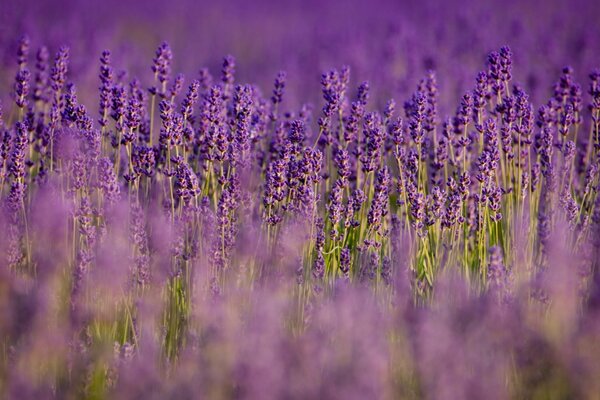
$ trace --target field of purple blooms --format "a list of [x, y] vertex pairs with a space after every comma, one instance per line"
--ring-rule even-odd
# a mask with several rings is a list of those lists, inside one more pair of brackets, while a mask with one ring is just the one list
[[583, 0], [562, 3], [451, 1], [440, 4], [417, 1], [346, 2], [320, 1], [236, 1], [149, 0], [143, 5], [114, 0], [98, 2], [24, 0], [0, 5], [0, 398], [21, 399], [600, 399], [600, 24], [600, 4]]

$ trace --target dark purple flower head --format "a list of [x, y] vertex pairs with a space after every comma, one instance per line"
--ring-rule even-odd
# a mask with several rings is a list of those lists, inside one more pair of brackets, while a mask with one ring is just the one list
[[362, 206], [366, 201], [366, 195], [361, 189], [357, 188], [353, 193], [352, 197], [353, 201], [353, 207], [355, 212], [358, 212]]
[[347, 144], [354, 142], [357, 136], [358, 131], [360, 124], [365, 112], [364, 105], [358, 101], [356, 101], [351, 104], [350, 115], [346, 118], [345, 123], [344, 136], [344, 140]]
[[425, 131], [424, 126], [426, 115], [426, 104], [427, 98], [422, 92], [416, 92], [413, 96], [410, 104], [408, 118], [409, 116], [409, 131], [414, 142], [418, 145], [423, 143]]
[[442, 217], [443, 211], [443, 206], [446, 198], [446, 194], [444, 192], [440, 187], [436, 185], [433, 188], [430, 195], [427, 196], [427, 206], [426, 225], [430, 226], [436, 223]]
[[484, 150], [478, 158], [478, 167], [479, 173], [476, 178], [485, 185], [489, 184], [494, 176], [499, 165], [500, 157], [498, 145], [498, 133], [496, 124], [494, 119], [490, 118], [485, 122], [484, 129], [484, 141], [485, 145]]
[[221, 72], [221, 80], [223, 83], [223, 96], [224, 100], [230, 99], [232, 95], [233, 87], [235, 80], [236, 63], [235, 58], [231, 55], [227, 55], [223, 60]]
[[492, 212], [491, 217], [492, 221], [498, 221], [502, 219], [502, 215], [500, 211], [502, 199], [502, 195], [503, 193], [501, 188], [494, 185], [489, 188], [484, 189], [483, 193], [486, 197], [488, 206]]
[[120, 196], [120, 189], [114, 169], [113, 163], [107, 158], [101, 158], [98, 163], [98, 186], [102, 193], [106, 202], [110, 205], [116, 203]]
[[221, 87], [216, 85], [211, 88], [207, 98], [206, 117], [214, 130], [214, 127], [223, 123], [222, 116], [224, 109], [223, 95]]
[[340, 74], [337, 70], [334, 69], [323, 74], [321, 78], [321, 82], [323, 97], [326, 103], [323, 109], [323, 114], [326, 119], [330, 118], [338, 111], [342, 101], [345, 89], [344, 83]]
[[233, 97], [233, 104], [235, 123], [235, 129], [233, 145], [233, 153], [232, 157], [234, 162], [243, 164], [247, 161], [247, 157], [250, 151], [250, 130], [253, 102], [253, 87], [249, 85], [237, 85]]
[[166, 99], [159, 102], [160, 117], [162, 121], [162, 127], [160, 135], [160, 142], [164, 145], [171, 142], [174, 138], [175, 122], [175, 115], [172, 102]]
[[[128, 99], [125, 124], [131, 131], [137, 130], [139, 128], [142, 121], [143, 104], [144, 98], [143, 92], [141, 88], [140, 82], [135, 78], [130, 85], [130, 93]], [[134, 137], [128, 137], [127, 142], [133, 141]]]
[[383, 167], [377, 172], [374, 197], [369, 212], [367, 216], [367, 220], [370, 227], [375, 230], [379, 229], [383, 221], [383, 218], [388, 214], [389, 191], [389, 187], [391, 179], [387, 167]]
[[291, 122], [290, 126], [289, 137], [290, 142], [297, 145], [302, 145], [306, 137], [306, 129], [305, 124], [303, 120], [298, 119]]
[[236, 64], [235, 59], [232, 55], [228, 55], [223, 59], [222, 70], [222, 82], [226, 85], [233, 85], [235, 77], [235, 72]]
[[338, 171], [338, 175], [343, 179], [346, 184], [351, 174], [351, 168], [349, 154], [347, 150], [342, 149], [338, 149], [334, 160]]
[[394, 116], [394, 114], [396, 110], [396, 103], [394, 99], [391, 99], [386, 102], [386, 105], [384, 111], [384, 117], [386, 121], [391, 121]]
[[367, 102], [368, 102], [370, 86], [368, 81], [363, 81], [360, 85], [358, 89], [357, 98], [358, 103], [360, 103], [363, 107], [366, 106]]
[[384, 283], [385, 284], [389, 286], [392, 284], [392, 261], [389, 256], [384, 256], [382, 260], [381, 267], [381, 278]]
[[568, 190], [566, 193], [566, 197], [564, 200], [564, 207], [567, 219], [567, 222], [571, 225], [569, 226], [575, 227], [577, 223], [577, 218], [580, 212], [580, 207], [579, 205], [572, 196]]
[[342, 216], [343, 206], [343, 196], [344, 188], [343, 184], [339, 179], [334, 184], [329, 196], [329, 202], [327, 206], [328, 215], [332, 225], [332, 238], [335, 239], [338, 237], [338, 233], [337, 226], [341, 220]]
[[562, 105], [568, 101], [569, 94], [572, 86], [574, 84], [573, 79], [573, 67], [567, 66], [562, 69], [562, 74], [558, 81], [554, 85], [554, 98], [557, 102]]
[[169, 94], [171, 98], [172, 99], [173, 99], [178, 96], [183, 88], [184, 80], [184, 75], [182, 74], [177, 74], [177, 75], [173, 81], [171, 86], [169, 89]]
[[175, 179], [175, 185], [177, 198], [182, 201], [185, 206], [189, 206], [193, 200], [195, 200], [200, 193], [200, 188], [199, 181], [197, 176], [187, 163], [180, 159], [177, 163]]
[[280, 71], [276, 76], [274, 85], [273, 94], [271, 100], [274, 105], [277, 105], [281, 103], [283, 98], [286, 81], [287, 76], [284, 71]]
[[325, 268], [325, 261], [323, 256], [322, 251], [318, 251], [316, 256], [315, 259], [312, 270], [312, 275], [315, 280], [322, 280], [324, 276]]
[[152, 70], [160, 83], [163, 84], [169, 80], [170, 75], [171, 71], [172, 53], [171, 49], [167, 42], [163, 42], [157, 49], [153, 61]]
[[200, 68], [198, 75], [198, 79], [200, 83], [200, 87], [201, 93], [204, 93], [208, 92], [213, 85], [213, 78], [208, 68], [202, 68], [201, 70]]
[[498, 246], [492, 246], [488, 251], [489, 262], [487, 268], [487, 282], [490, 289], [499, 296], [501, 301], [506, 301], [511, 292], [510, 281], [510, 272], [503, 263], [502, 249]]
[[285, 198], [286, 193], [285, 189], [286, 189], [285, 183], [286, 179], [286, 163], [282, 160], [276, 160], [270, 164], [267, 170], [265, 186], [265, 192], [263, 200], [264, 207], [269, 207], [281, 201]]
[[369, 252], [368, 259], [363, 261], [360, 268], [358, 277], [361, 282], [366, 283], [375, 279], [377, 272], [379, 268], [380, 260], [379, 254], [373, 251]]
[[340, 271], [345, 275], [343, 276], [348, 277], [350, 272], [351, 262], [351, 256], [350, 249], [346, 247], [347, 248], [343, 248], [340, 252]]
[[463, 202], [458, 186], [453, 178], [449, 176], [447, 184], [447, 188], [448, 198], [446, 207], [444, 213], [442, 222], [442, 226], [446, 228], [450, 228], [461, 222], [461, 209]]
[[506, 85], [512, 78], [512, 57], [513, 55], [511, 49], [507, 46], [503, 46], [500, 50], [500, 78]]
[[134, 146], [133, 150], [132, 159], [133, 166], [135, 174], [142, 174], [147, 177], [151, 177], [155, 174], [155, 170], [156, 162], [154, 149], [150, 147], [144, 146]]
[[48, 49], [43, 45], [38, 51], [36, 57], [36, 65], [35, 82], [33, 94], [33, 100], [37, 102], [37, 101], [41, 101], [48, 102], [47, 94], [49, 75], [49, 66], [48, 62], [49, 58], [49, 54]]
[[62, 89], [65, 83], [68, 67], [69, 52], [69, 48], [63, 45], [59, 50], [55, 58], [54, 65], [51, 72], [51, 87], [55, 94], [59, 93]]
[[[404, 145], [405, 141], [404, 129], [403, 125], [403, 121], [401, 117], [399, 117], [391, 124], [389, 132], [390, 138], [392, 142], [396, 147], [400, 147]], [[396, 158], [398, 155], [396, 153]]]
[[553, 140], [552, 130], [548, 127], [544, 127], [541, 131], [539, 137], [539, 150], [541, 169], [542, 174], [546, 177], [550, 172], [553, 167], [552, 165], [553, 149], [554, 149]]
[[108, 122], [107, 117], [112, 102], [113, 74], [113, 70], [110, 61], [110, 52], [106, 50], [101, 53], [100, 63], [101, 63], [99, 76], [101, 83], [99, 90], [100, 92], [100, 106], [99, 111], [100, 117], [99, 122], [102, 127], [106, 126]]
[[26, 66], [29, 53], [30, 45], [30, 41], [29, 37], [25, 35], [21, 39], [17, 51], [17, 63], [20, 70], [24, 69]]
[[111, 107], [112, 109], [111, 116], [114, 121], [117, 122], [117, 129], [121, 129], [123, 124], [127, 109], [127, 95], [126, 90], [124, 86], [120, 84], [115, 84], [112, 89], [112, 103]]
[[29, 94], [30, 86], [31, 75], [28, 69], [24, 68], [20, 69], [16, 76], [15, 81], [14, 87], [15, 97], [15, 102], [19, 108], [23, 108], [28, 105], [27, 98]]
[[489, 70], [488, 75], [492, 82], [491, 86], [493, 91], [497, 96], [501, 96], [504, 92], [508, 83], [511, 78], [512, 60], [512, 54], [509, 48], [505, 46], [498, 52], [492, 52], [488, 57]]
[[424, 129], [428, 132], [432, 132], [437, 124], [438, 94], [438, 87], [436, 75], [434, 71], [428, 71], [426, 77], [423, 81], [423, 91], [426, 97], [427, 102], [426, 111], [426, 115], [424, 123]]
[[454, 129], [454, 133], [462, 135], [466, 133], [464, 131], [466, 126], [470, 123], [473, 113], [473, 109], [474, 103], [473, 96], [469, 93], [465, 93], [461, 99], [461, 103], [458, 109], [455, 117], [453, 121]]
[[181, 109], [181, 113], [185, 120], [191, 122], [191, 118], [193, 113], [193, 109], [198, 99], [199, 95], [200, 82], [198, 80], [194, 80], [190, 85], [187, 92], [186, 96], [182, 102]]
[[13, 177], [18, 181], [22, 182], [25, 178], [26, 172], [25, 164], [26, 150], [29, 143], [27, 128], [22, 122], [17, 122], [16, 127], [15, 136], [13, 139], [13, 145], [11, 157], [10, 171]]
[[68, 83], [65, 88], [63, 96], [63, 107], [62, 118], [63, 122], [69, 126], [73, 126], [77, 119], [77, 112], [78, 102], [76, 92], [76, 86], [72, 83]]
[[[15, 180], [10, 185], [10, 189], [6, 198], [6, 206], [11, 213], [14, 219], [23, 209], [25, 197], [27, 194], [27, 184], [21, 181]], [[19, 256], [20, 259], [20, 253]]]
[[475, 111], [473, 115], [474, 121], [477, 125], [481, 122], [476, 119], [479, 118], [483, 118], [483, 112], [487, 104], [489, 93], [488, 76], [485, 71], [481, 71], [477, 76], [475, 89], [473, 93], [473, 104]]
[[381, 151], [385, 138], [386, 131], [384, 129], [381, 124], [380, 117], [377, 113], [370, 113], [366, 115], [364, 123], [364, 142], [365, 147], [360, 159], [362, 165], [362, 169], [365, 173], [374, 171], [380, 160], [381, 155]]

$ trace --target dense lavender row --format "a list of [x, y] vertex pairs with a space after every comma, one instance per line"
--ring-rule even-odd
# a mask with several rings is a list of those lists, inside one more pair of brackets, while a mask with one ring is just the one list
[[97, 101], [84, 105], [69, 74], [70, 48], [62, 46], [55, 55], [23, 38], [18, 46], [12, 98], [0, 120], [0, 196], [3, 202], [0, 283], [0, 389], [10, 398], [142, 397], [277, 398], [593, 398], [598, 395], [600, 286], [599, 255], [600, 71], [592, 71], [587, 82], [578, 83], [570, 66], [558, 72], [547, 103], [534, 105], [523, 87], [513, 81], [513, 53], [506, 46], [490, 54], [452, 115], [441, 115], [436, 72], [430, 71], [414, 84], [412, 96], [402, 103], [390, 99], [381, 110], [371, 99], [369, 82], [353, 82], [349, 66], [331, 70], [321, 75], [321, 104], [290, 107], [286, 102], [287, 73], [278, 73], [271, 91], [236, 80], [236, 59], [228, 55], [215, 75], [205, 68], [192, 78], [173, 73], [173, 54], [168, 44], [159, 45], [151, 64], [152, 80], [140, 80], [119, 71], [108, 50], [101, 53]]

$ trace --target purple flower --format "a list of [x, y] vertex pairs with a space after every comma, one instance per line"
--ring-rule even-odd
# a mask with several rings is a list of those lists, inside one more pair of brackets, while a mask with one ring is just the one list
[[374, 113], [369, 113], [365, 118], [364, 126], [365, 146], [364, 151], [360, 159], [362, 166], [362, 171], [366, 173], [374, 171], [380, 160], [381, 154], [381, 150], [385, 137], [385, 132], [379, 121], [379, 116]]
[[68, 47], [63, 46], [59, 50], [56, 56], [54, 61], [54, 65], [51, 71], [51, 87], [54, 93], [54, 97], [56, 100], [56, 97], [61, 90], [65, 83], [68, 67], [69, 51]]
[[387, 167], [384, 167], [377, 172], [375, 188], [375, 192], [367, 218], [369, 226], [374, 230], [380, 229], [384, 217], [387, 215], [388, 209], [390, 177]]
[[337, 239], [338, 233], [337, 226], [341, 220], [343, 208], [343, 197], [344, 185], [341, 180], [338, 179], [334, 184], [329, 196], [329, 202], [327, 206], [328, 215], [332, 225], [332, 230], [331, 232], [332, 238]]
[[252, 87], [248, 85], [237, 85], [235, 91], [233, 101], [235, 124], [235, 138], [233, 144], [233, 151], [232, 160], [235, 164], [240, 163], [243, 167], [247, 161], [247, 157], [250, 151], [250, 127], [253, 102], [252, 97]]
[[14, 92], [15, 90], [15, 102], [19, 108], [23, 108], [27, 106], [27, 98], [29, 94], [30, 86], [31, 75], [28, 69], [23, 69], [19, 70], [15, 79]]
[[111, 107], [112, 111], [111, 116], [113, 120], [117, 123], [117, 131], [123, 128], [122, 124], [126, 114], [127, 108], [127, 96], [125, 88], [120, 84], [115, 84], [112, 89], [112, 103]]
[[35, 102], [39, 101], [48, 102], [47, 94], [49, 77], [49, 67], [48, 62], [49, 56], [48, 49], [43, 45], [38, 51], [36, 57], [36, 62], [35, 83], [33, 93], [33, 99]]
[[102, 193], [104, 200], [110, 205], [115, 204], [118, 200], [120, 196], [120, 189], [114, 169], [113, 163], [107, 158], [101, 158], [98, 163], [98, 186]]
[[323, 108], [323, 114], [326, 119], [330, 118], [338, 111], [342, 101], [345, 89], [344, 83], [340, 74], [337, 70], [334, 69], [326, 73], [322, 74], [321, 83], [323, 97], [325, 101], [325, 105]]
[[20, 71], [24, 69], [26, 65], [30, 47], [30, 40], [28, 36], [23, 36], [20, 41], [19, 44], [17, 51], [17, 63], [19, 67]]
[[[139, 80], [134, 79], [130, 85], [130, 90], [127, 107], [125, 124], [131, 133], [139, 128], [142, 121], [143, 103], [145, 99]], [[133, 142], [135, 138], [128, 134], [129, 135], [124, 135], [125, 142]]]
[[189, 86], [187, 94], [182, 103], [180, 112], [186, 121], [192, 123], [193, 109], [198, 99], [199, 95], [200, 82], [198, 80], [194, 80]]
[[183, 89], [184, 79], [184, 75], [182, 74], [177, 74], [170, 88], [169, 89], [169, 93], [170, 97], [172, 100], [179, 95], [182, 89]]
[[[153, 64], [152, 68], [151, 68], [159, 82], [164, 85], [168, 81], [170, 77], [171, 70], [172, 54], [170, 47], [167, 42], [163, 42], [157, 49], [153, 60]], [[157, 89], [153, 88], [151, 92], [153, 94], [157, 94]]]
[[284, 71], [280, 71], [276, 76], [274, 85], [273, 94], [271, 98], [271, 102], [276, 106], [280, 104], [283, 98], [286, 81], [286, 74]]
[[99, 76], [101, 83], [99, 90], [100, 92], [100, 106], [99, 111], [100, 117], [99, 122], [102, 127], [104, 127], [108, 124], [107, 116], [112, 103], [113, 77], [113, 72], [110, 61], [110, 52], [106, 50], [101, 53], [100, 63], [101, 63]]
[[419, 92], [414, 94], [409, 107], [408, 118], [409, 116], [409, 132], [415, 144], [419, 145], [423, 144], [425, 131], [426, 105], [427, 98], [423, 93]]
[[233, 85], [235, 80], [235, 71], [236, 67], [235, 58], [231, 55], [227, 55], [223, 60], [222, 68], [221, 73], [221, 80], [224, 84], [223, 91], [223, 95], [225, 101], [231, 97], [231, 93], [233, 89]]
[[498, 246], [493, 246], [489, 248], [488, 253], [487, 280], [488, 286], [492, 292], [497, 293], [501, 301], [506, 301], [511, 294], [510, 279], [510, 272], [504, 264], [503, 262], [502, 249]]
[[334, 160], [337, 168], [339, 177], [342, 179], [342, 183], [346, 186], [349, 178], [351, 174], [351, 170], [349, 154], [347, 150], [342, 149], [338, 149]]
[[351, 264], [351, 256], [350, 249], [346, 247], [347, 248], [343, 248], [340, 252], [340, 271], [345, 275], [343, 276], [348, 277], [350, 272]]
[[199, 181], [197, 176], [187, 163], [179, 159], [176, 164], [175, 187], [177, 197], [185, 206], [189, 206], [193, 200], [195, 200], [200, 193], [200, 188]]
[[152, 177], [155, 173], [156, 162], [154, 149], [146, 146], [141, 145], [139, 146], [134, 146], [133, 150], [132, 159], [133, 166], [135, 174], [142, 174], [148, 177]]
[[276, 160], [270, 164], [267, 171], [265, 187], [265, 194], [263, 200], [265, 207], [273, 206], [276, 202], [280, 202], [285, 198], [286, 164], [284, 160]]
[[13, 149], [12, 147], [10, 170], [12, 176], [19, 182], [23, 182], [26, 174], [25, 161], [27, 147], [29, 143], [27, 128], [23, 123], [17, 121], [15, 135], [13, 139]]

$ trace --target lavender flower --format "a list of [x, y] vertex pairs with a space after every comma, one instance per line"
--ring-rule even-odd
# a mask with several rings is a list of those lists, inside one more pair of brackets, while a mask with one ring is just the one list
[[113, 163], [107, 158], [101, 158], [98, 163], [98, 187], [102, 193], [104, 199], [108, 205], [116, 204], [120, 196], [120, 188], [114, 170]]
[[329, 202], [327, 206], [328, 215], [332, 225], [332, 229], [331, 234], [333, 239], [338, 239], [338, 233], [337, 226], [341, 220], [342, 216], [343, 204], [343, 193], [344, 187], [343, 183], [338, 179], [333, 186], [329, 196]]
[[99, 112], [100, 116], [99, 123], [102, 127], [106, 126], [108, 122], [107, 118], [110, 107], [112, 103], [113, 77], [113, 71], [110, 62], [110, 52], [106, 49], [102, 54], [100, 60], [101, 65], [99, 77], [101, 82], [101, 85], [99, 89], [100, 93], [100, 105]]
[[185, 206], [189, 206], [193, 200], [195, 200], [200, 193], [200, 187], [198, 177], [184, 161], [178, 160], [176, 163], [175, 185], [177, 197]]
[[367, 218], [368, 223], [372, 230], [379, 230], [383, 222], [383, 218], [387, 215], [388, 209], [388, 199], [390, 179], [389, 173], [386, 166], [377, 173], [374, 197]]
[[36, 57], [36, 64], [35, 83], [32, 97], [35, 102], [41, 101], [46, 102], [48, 101], [47, 97], [47, 93], [49, 76], [48, 72], [49, 68], [48, 62], [49, 56], [48, 49], [43, 45], [38, 51]]
[[69, 48], [62, 46], [59, 50], [55, 58], [54, 65], [51, 71], [51, 87], [54, 93], [55, 99], [58, 94], [61, 90], [65, 83], [67, 72], [68, 66], [69, 52]]
[[221, 75], [222, 73], [221, 79], [224, 85], [223, 90], [224, 101], [230, 98], [235, 78], [235, 71], [236, 65], [234, 56], [228, 55], [223, 60], [222, 68]]
[[[165, 41], [157, 48], [153, 62], [152, 70], [160, 83], [164, 85], [169, 79], [171, 71], [172, 53], [169, 45]], [[160, 92], [154, 87], [151, 91], [152, 94], [156, 94]]]
[[273, 94], [271, 98], [271, 102], [276, 106], [282, 102], [286, 81], [287, 74], [283, 71], [281, 71], [277, 74], [274, 85]]
[[15, 81], [14, 92], [15, 90], [15, 101], [18, 107], [22, 109], [27, 106], [27, 98], [29, 94], [30, 86], [31, 75], [28, 69], [21, 69], [17, 74]]
[[343, 248], [340, 253], [340, 271], [343, 273], [345, 277], [348, 277], [350, 272], [351, 262], [351, 258], [350, 249], [346, 248]]
[[30, 40], [28, 36], [23, 36], [20, 41], [17, 51], [17, 63], [19, 67], [19, 71], [25, 69], [29, 53], [30, 45]]
[[22, 183], [25, 179], [26, 171], [25, 164], [26, 150], [29, 143], [27, 128], [23, 123], [17, 121], [16, 128], [16, 134], [13, 140], [13, 145], [11, 157], [10, 171], [12, 176], [18, 181]]

